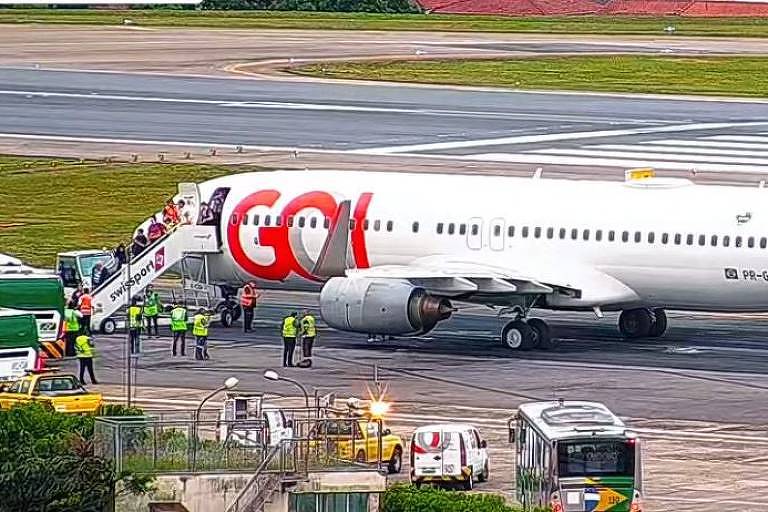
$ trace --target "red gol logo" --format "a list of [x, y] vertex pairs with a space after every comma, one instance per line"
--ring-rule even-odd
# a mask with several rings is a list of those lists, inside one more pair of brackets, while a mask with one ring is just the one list
[[164, 252], [164, 247], [158, 250], [155, 254], [154, 259], [154, 263], [155, 271], [158, 271], [162, 269], [164, 265], [165, 261]]

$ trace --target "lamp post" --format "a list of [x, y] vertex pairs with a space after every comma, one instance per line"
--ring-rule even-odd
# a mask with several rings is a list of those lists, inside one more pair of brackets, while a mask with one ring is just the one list
[[194, 414], [193, 437], [193, 447], [191, 469], [194, 473], [195, 470], [198, 444], [198, 430], [201, 411], [205, 403], [217, 394], [223, 391], [233, 389], [239, 384], [239, 380], [235, 377], [229, 377], [224, 382], [222, 386], [214, 390], [201, 400], [196, 409]]
[[276, 371], [272, 370], [266, 370], [263, 377], [267, 380], [276, 381], [286, 381], [291, 383], [300, 388], [304, 395], [305, 399], [305, 406], [308, 411], [309, 409], [309, 395], [306, 387], [299, 382], [290, 378], [283, 376], [279, 375]]

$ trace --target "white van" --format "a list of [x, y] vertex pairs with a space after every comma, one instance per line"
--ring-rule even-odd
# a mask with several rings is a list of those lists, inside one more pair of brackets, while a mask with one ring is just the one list
[[471, 490], [476, 482], [485, 482], [489, 477], [489, 460], [486, 441], [482, 439], [478, 430], [471, 424], [438, 424], [421, 427], [414, 432], [410, 446], [410, 460], [411, 464], [410, 479], [413, 484], [418, 486], [423, 483], [461, 483], [465, 490]]

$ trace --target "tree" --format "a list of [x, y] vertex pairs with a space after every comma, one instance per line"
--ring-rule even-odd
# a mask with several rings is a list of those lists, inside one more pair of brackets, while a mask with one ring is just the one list
[[[116, 474], [111, 461], [94, 456], [93, 439], [94, 417], [67, 415], [55, 412], [49, 407], [35, 402], [14, 407], [7, 411], [0, 411], [0, 512], [102, 512], [113, 499], [115, 485], [119, 480], [131, 492], [141, 493], [148, 490], [151, 478], [138, 478], [130, 474]], [[114, 415], [126, 412], [136, 414], [137, 409], [125, 410], [111, 408], [110, 414]]]

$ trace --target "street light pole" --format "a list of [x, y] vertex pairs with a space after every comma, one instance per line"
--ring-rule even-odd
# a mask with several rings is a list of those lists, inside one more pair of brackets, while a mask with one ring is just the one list
[[198, 438], [199, 420], [202, 409], [205, 403], [219, 393], [223, 391], [232, 389], [238, 385], [239, 381], [236, 377], [228, 377], [222, 386], [214, 390], [201, 400], [196, 409], [193, 419], [193, 435], [192, 444], [193, 448], [191, 466], [191, 471], [194, 472], [196, 464], [198, 443]]
[[127, 405], [130, 409], [132, 405], [132, 367], [133, 349], [131, 336], [130, 315], [130, 309], [132, 300], [131, 291], [131, 263], [133, 246], [130, 244], [126, 260], [126, 272], [127, 276], [126, 283], [126, 308], [128, 312], [126, 324], [127, 341], [126, 346], [126, 368], [127, 372], [126, 385]]

